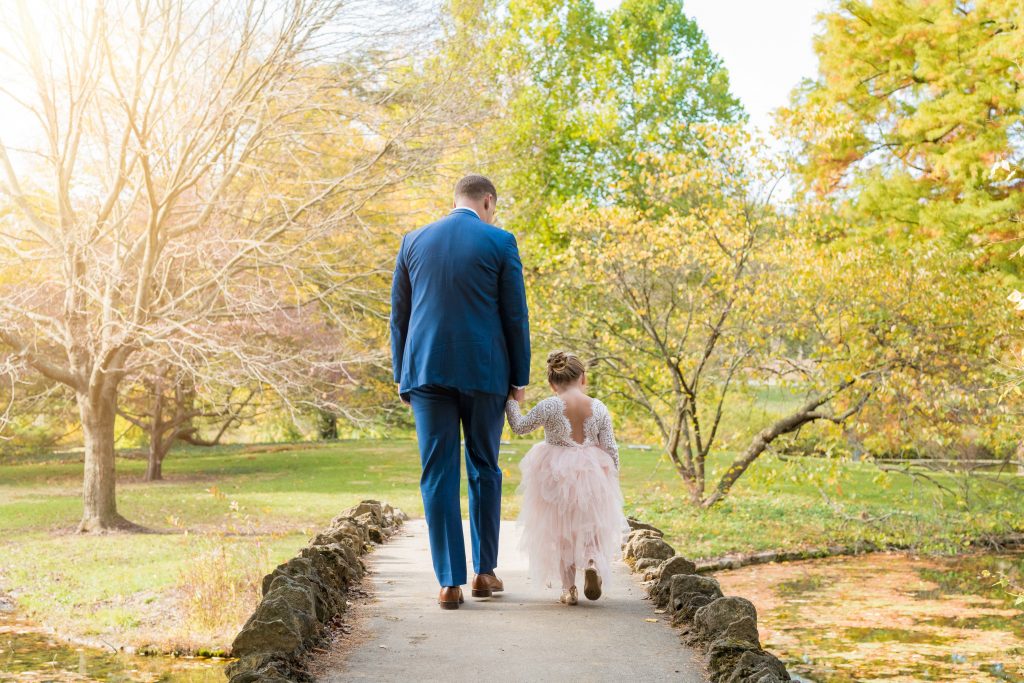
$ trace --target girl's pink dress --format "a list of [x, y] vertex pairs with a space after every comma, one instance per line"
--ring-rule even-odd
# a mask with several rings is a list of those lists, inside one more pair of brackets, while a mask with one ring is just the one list
[[623, 503], [618, 474], [618, 451], [608, 410], [598, 399], [592, 399], [592, 412], [583, 425], [584, 443], [573, 442], [571, 425], [565, 414], [565, 405], [560, 397], [554, 396], [539, 402], [525, 417], [521, 414], [518, 403], [510, 399], [506, 405], [506, 413], [511, 429], [518, 434], [526, 434], [543, 425], [545, 440], [533, 446], [520, 463], [522, 478], [516, 493], [521, 495], [521, 508], [518, 521], [522, 532], [519, 548], [529, 557], [529, 576], [544, 585], [560, 585], [563, 568], [574, 566], [580, 572], [593, 560], [606, 586], [611, 578], [611, 562], [620, 557], [622, 543], [629, 530], [623, 511]]

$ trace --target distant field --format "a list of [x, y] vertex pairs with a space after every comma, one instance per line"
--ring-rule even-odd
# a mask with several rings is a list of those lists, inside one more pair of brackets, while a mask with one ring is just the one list
[[[0, 585], [41, 621], [65, 631], [164, 649], [226, 646], [249, 606], [243, 594], [237, 616], [220, 623], [197, 623], [185, 608], [204, 590], [241, 591], [248, 580], [232, 573], [245, 571], [256, 576], [291, 554], [336, 513], [363, 498], [382, 498], [416, 516], [423, 514], [418, 490], [419, 460], [412, 439], [347, 441], [328, 444], [182, 449], [165, 462], [166, 482], [144, 483], [144, 461], [119, 458], [119, 510], [128, 518], [159, 533], [82, 536], [71, 533], [79, 517], [81, 463], [40, 458], [28, 463], [0, 465]], [[708, 513], [689, 508], [680, 479], [657, 452], [626, 449], [622, 453], [622, 483], [629, 513], [665, 528], [678, 551], [694, 558], [735, 551], [808, 546], [861, 539], [919, 543], [927, 549], [953, 551], [969, 538], [1024, 527], [1024, 497], [988, 477], [963, 482], [945, 474], [940, 479], [958, 495], [946, 494], [933, 485], [880, 471], [869, 464], [818, 460], [784, 461], [768, 456], [754, 466], [735, 489], [735, 495]], [[533, 441], [518, 440], [502, 448], [501, 463], [506, 474], [503, 516], [516, 516], [517, 462]], [[976, 503], [981, 486], [986, 489], [985, 504]]]

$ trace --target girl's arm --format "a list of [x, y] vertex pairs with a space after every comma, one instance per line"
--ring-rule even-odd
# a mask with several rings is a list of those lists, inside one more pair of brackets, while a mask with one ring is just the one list
[[598, 445], [612, 457], [616, 470], [619, 470], [619, 456], [617, 442], [616, 442], [610, 414], [605, 406], [601, 404], [600, 414], [598, 418]]
[[536, 405], [524, 416], [521, 414], [520, 407], [517, 401], [511, 398], [506, 401], [505, 410], [509, 425], [514, 433], [522, 435], [533, 431], [543, 425], [545, 416], [544, 412], [546, 404], [544, 400]]

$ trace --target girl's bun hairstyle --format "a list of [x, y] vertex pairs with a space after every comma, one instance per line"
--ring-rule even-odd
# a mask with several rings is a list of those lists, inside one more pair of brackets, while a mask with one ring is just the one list
[[585, 372], [586, 367], [582, 360], [575, 354], [559, 350], [550, 353], [547, 359], [547, 376], [550, 383], [559, 386], [567, 385], [579, 379]]

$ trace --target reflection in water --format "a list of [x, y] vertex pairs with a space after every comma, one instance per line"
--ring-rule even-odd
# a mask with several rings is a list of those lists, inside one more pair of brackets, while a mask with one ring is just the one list
[[85, 681], [195, 683], [224, 683], [224, 660], [213, 659], [136, 656], [58, 642], [27, 622], [0, 614], [0, 681]]
[[883, 680], [890, 682], [929, 680], [944, 681], [1004, 681], [1024, 683], [1024, 615], [993, 577], [1001, 572], [1019, 585], [1024, 577], [1024, 553], [937, 558], [885, 553], [846, 558], [756, 566], [715, 574], [726, 593], [751, 598], [758, 610], [762, 643], [783, 658], [794, 673], [820, 683]]

